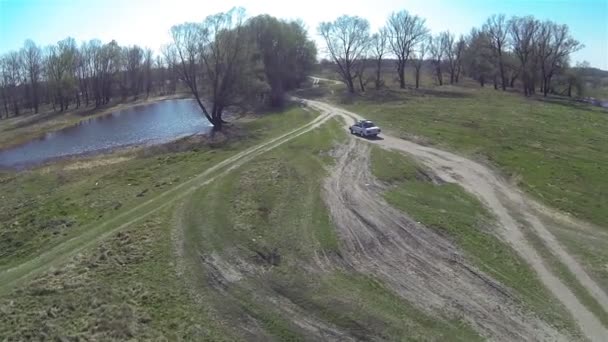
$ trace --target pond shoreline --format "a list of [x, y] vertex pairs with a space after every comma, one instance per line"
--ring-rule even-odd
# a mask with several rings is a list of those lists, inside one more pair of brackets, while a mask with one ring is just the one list
[[[22, 118], [22, 120], [37, 121], [30, 124], [17, 123], [7, 128], [3, 128], [2, 125], [11, 125], [3, 120], [0, 121], [0, 134], [14, 132], [13, 134], [24, 133], [15, 137], [9, 142], [2, 142], [0, 139], [0, 151], [16, 147], [32, 140], [43, 138], [46, 134], [66, 128], [77, 125], [85, 121], [113, 113], [119, 111], [156, 103], [168, 100], [194, 99], [189, 93], [180, 93], [172, 95], [164, 95], [131, 101], [118, 102], [107, 107], [96, 108], [92, 107], [76, 109], [63, 113], [59, 112], [55, 112], [36, 114], [28, 114], [33, 118]], [[83, 114], [88, 109], [96, 112], [88, 115]], [[44, 115], [53, 117], [47, 119], [43, 118], [38, 120]], [[26, 131], [33, 128], [37, 130], [34, 132], [28, 132]], [[13, 117], [5, 120], [18, 119]], [[41, 126], [38, 130], [36, 126]], [[27, 132], [18, 132], [23, 130]], [[38, 115], [38, 118], [33, 117]]]
[[41, 132], [37, 138], [32, 138], [19, 144], [14, 144], [0, 148], [0, 169], [18, 171], [75, 157], [86, 157], [111, 153], [121, 150], [132, 148], [144, 148], [161, 145], [192, 136], [209, 134], [212, 129], [211, 125], [200, 112], [198, 106], [191, 98], [161, 98], [131, 106], [115, 106], [110, 110], [104, 110], [94, 115], [89, 115], [62, 128]]

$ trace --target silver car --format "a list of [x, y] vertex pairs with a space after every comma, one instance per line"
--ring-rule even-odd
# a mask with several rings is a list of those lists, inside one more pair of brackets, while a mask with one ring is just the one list
[[363, 137], [376, 137], [381, 131], [381, 129], [375, 125], [372, 121], [368, 120], [359, 120], [354, 125], [350, 126], [350, 134], [357, 134]]

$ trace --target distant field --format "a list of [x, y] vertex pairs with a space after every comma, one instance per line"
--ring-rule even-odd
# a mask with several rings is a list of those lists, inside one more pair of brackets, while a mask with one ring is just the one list
[[317, 114], [293, 107], [281, 113], [268, 114], [261, 118], [236, 124], [231, 139], [220, 139], [215, 143], [179, 141], [174, 143], [134, 152], [127, 151], [118, 153], [114, 156], [102, 156], [82, 160], [76, 164], [68, 159], [47, 167], [42, 167], [26, 172], [0, 172], [0, 192], [3, 197], [0, 203], [0, 269], [28, 258], [71, 237], [80, 235], [86, 225], [104, 221], [143, 202], [148, 198], [163, 192], [201, 172], [218, 162], [256, 143], [309, 121]]
[[399, 136], [429, 144], [434, 144], [476, 157], [500, 168], [504, 174], [532, 194], [552, 206], [608, 229], [608, 123], [608, 111], [597, 107], [558, 99], [525, 98], [519, 94], [498, 92], [494, 90], [468, 87], [444, 86], [418, 90], [385, 90], [380, 92], [368, 91], [363, 95], [351, 98], [345, 107], [377, 121], [379, 125]]
[[[233, 340], [242, 338], [241, 319], [251, 317], [264, 336], [281, 340], [307, 340], [311, 333], [296, 322], [309, 320], [333, 327], [359, 339], [378, 337], [393, 340], [403, 336], [443, 340], [449, 337], [465, 341], [478, 340], [479, 336], [467, 325], [456, 319], [430, 316], [399, 297], [378, 280], [346, 269], [310, 272], [320, 254], [339, 255], [339, 242], [321, 197], [321, 184], [327, 168], [333, 164], [332, 150], [345, 136], [337, 121], [331, 121], [322, 127], [258, 157], [194, 194], [183, 206], [171, 206], [101, 241], [70, 259], [68, 263], [51, 269], [0, 298], [0, 328], [5, 336], [16, 339], [40, 337], [110, 339]], [[312, 119], [317, 114], [296, 109], [243, 123], [250, 133], [238, 142], [226, 143], [211, 149], [203, 147], [141, 156], [98, 167], [88, 168], [101, 158], [75, 164], [82, 167], [59, 171], [61, 164], [18, 175], [3, 174], [0, 184], [2, 191], [15, 197], [3, 204], [2, 213], [17, 207], [15, 221], [2, 215], [2, 251], [0, 268], [30, 258], [39, 251], [80, 233], [78, 227], [87, 222], [105, 220], [150, 197], [252, 143]], [[174, 236], [181, 226], [184, 230], [184, 250], [180, 252], [180, 238]], [[218, 270], [231, 275], [227, 281], [215, 276]], [[32, 196], [39, 196], [36, 206], [27, 200]], [[215, 270], [208, 267], [229, 267]]]
[[[330, 152], [345, 137], [337, 121], [332, 121], [322, 127], [254, 160], [211, 186], [195, 193], [185, 210], [184, 224], [186, 249], [198, 253], [187, 257], [199, 269], [198, 260], [203, 259], [204, 278], [195, 278], [195, 292], [204, 294], [226, 320], [233, 321], [245, 313], [256, 319], [265, 331], [278, 340], [289, 341], [308, 340], [310, 332], [294, 322], [310, 319], [312, 323], [319, 320], [358, 339], [367, 340], [375, 339], [398, 340], [404, 336], [410, 336], [416, 339], [452, 339], [470, 341], [480, 339], [468, 326], [457, 320], [429, 316], [398, 296], [380, 281], [339, 266], [330, 266], [323, 272], [309, 271], [319, 268], [319, 258], [323, 259], [325, 255], [331, 260], [340, 253], [338, 237], [321, 198], [322, 179], [327, 175], [326, 169], [334, 162]], [[235, 280], [214, 281], [221, 275], [233, 274]], [[221, 268], [225, 265], [231, 265], [231, 271]]]

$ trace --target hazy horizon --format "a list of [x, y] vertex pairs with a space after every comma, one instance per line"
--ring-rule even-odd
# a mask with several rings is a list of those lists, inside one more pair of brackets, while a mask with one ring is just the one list
[[378, 0], [372, 1], [351, 0], [346, 7], [343, 3], [316, 0], [292, 3], [271, 1], [233, 0], [205, 4], [191, 0], [155, 1], [134, 0], [122, 3], [117, 0], [98, 1], [48, 0], [0, 0], [0, 54], [21, 48], [27, 38], [42, 46], [50, 45], [69, 36], [75, 38], [78, 43], [92, 39], [99, 39], [104, 42], [115, 40], [122, 45], [138, 45], [159, 51], [161, 46], [169, 41], [169, 29], [173, 25], [188, 21], [201, 21], [206, 16], [238, 6], [245, 8], [249, 17], [265, 13], [284, 19], [300, 19], [307, 25], [310, 37], [316, 41], [319, 51], [323, 54], [323, 44], [315, 29], [321, 21], [330, 21], [343, 14], [358, 15], [369, 20], [373, 31], [383, 25], [390, 12], [405, 9], [426, 19], [427, 25], [433, 34], [446, 30], [456, 34], [466, 34], [474, 27], [480, 27], [489, 15], [503, 13], [509, 17], [513, 15], [532, 15], [541, 20], [549, 20], [569, 26], [573, 36], [586, 46], [571, 56], [572, 64], [587, 60], [593, 67], [608, 70], [608, 0], [593, 0], [571, 1], [558, 0], [544, 1], [524, 1], [520, 0], [500, 1], [467, 0], [444, 1], [435, 0], [411, 1]]

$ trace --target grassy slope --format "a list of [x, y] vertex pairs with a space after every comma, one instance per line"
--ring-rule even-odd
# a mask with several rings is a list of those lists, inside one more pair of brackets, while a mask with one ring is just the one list
[[[120, 232], [113, 234], [96, 246], [70, 259], [68, 264], [53, 269], [5, 295], [0, 297], [0, 335], [15, 337], [14, 340], [82, 336], [103, 340], [112, 339], [123, 340], [136, 336], [141, 339], [193, 340], [231, 338], [229, 334], [205, 307], [194, 307], [183, 279], [177, 278], [171, 242], [172, 212], [167, 208]], [[105, 220], [186, 179], [222, 159], [270, 137], [279, 135], [312, 120], [318, 114], [295, 108], [282, 113], [269, 114], [257, 119], [235, 124], [235, 130], [241, 133], [240, 139], [218, 143], [212, 148], [206, 143], [180, 143], [138, 154], [132, 159], [114, 165], [71, 171], [63, 170], [63, 163], [20, 173], [5, 173], [0, 176], [0, 188], [3, 199], [0, 203], [1, 264], [6, 265], [29, 259], [35, 252], [65, 240], [69, 236], [78, 235], [80, 225]], [[181, 144], [189, 151], [179, 152]]]
[[230, 337], [220, 323], [214, 320], [207, 308], [194, 307], [183, 281], [177, 277], [172, 260], [170, 210], [164, 210], [124, 231], [113, 235], [98, 246], [75, 258], [68, 264], [44, 275], [6, 297], [0, 297], [0, 334], [9, 340], [77, 339], [110, 340], [127, 340], [135, 338], [139, 340], [217, 340]]
[[[337, 268], [326, 272], [309, 272], [319, 255], [333, 256], [338, 252], [338, 242], [320, 197], [321, 181], [331, 160], [329, 153], [336, 139], [342, 139], [337, 122], [332, 121], [321, 129], [307, 134], [247, 164], [211, 186], [201, 190], [194, 195], [188, 206], [186, 223], [189, 258], [195, 260], [192, 266], [200, 268], [200, 252], [204, 257], [212, 254], [236, 264], [245, 262], [258, 271], [226, 287], [226, 292], [207, 286], [200, 286], [196, 292], [211, 293], [208, 298], [216, 298], [215, 303], [226, 319], [232, 321], [245, 312], [258, 320], [267, 332], [281, 340], [301, 340], [307, 334], [290, 321], [268, 298], [292, 302], [308, 315], [329, 323], [350, 334], [363, 339], [374, 337], [397, 340], [408, 336], [412, 339], [451, 339], [468, 340], [477, 338], [470, 328], [458, 322], [428, 317], [392, 293], [378, 281]], [[256, 256], [274, 251], [281, 258], [273, 266]], [[209, 284], [210, 273], [195, 280], [199, 284]]]
[[586, 306], [600, 321], [604, 326], [608, 327], [608, 314], [590, 293], [586, 288], [581, 285], [577, 278], [545, 245], [543, 241], [532, 231], [525, 231], [527, 238], [545, 261], [552, 271], [555, 274], [567, 285], [578, 298], [582, 304]]
[[562, 304], [546, 290], [532, 269], [508, 246], [495, 237], [491, 230], [492, 218], [477, 200], [457, 185], [447, 183], [438, 185], [431, 182], [424, 175], [424, 168], [400, 153], [385, 150], [375, 147], [372, 152], [372, 170], [374, 175], [392, 187], [383, 195], [391, 205], [408, 213], [411, 217], [427, 226], [449, 234], [463, 250], [466, 256], [483, 271], [514, 290], [526, 306], [542, 316], [546, 321], [577, 335], [576, 326]]
[[294, 108], [284, 113], [268, 115], [257, 120], [237, 124], [237, 131], [244, 130], [241, 137], [218, 143], [211, 147], [205, 143], [198, 143], [193, 146], [186, 145], [183, 152], [164, 151], [159, 146], [157, 153], [147, 151], [133, 155], [133, 159], [114, 165], [77, 170], [67, 171], [60, 165], [18, 173], [0, 173], [0, 193], [2, 197], [0, 204], [0, 267], [18, 263], [73, 236], [78, 236], [85, 225], [97, 222], [103, 222], [186, 180], [218, 162], [250, 146], [310, 121], [317, 114]]
[[127, 101], [116, 100], [107, 105], [97, 108], [92, 105], [88, 107], [73, 108], [64, 112], [55, 111], [49, 106], [40, 109], [39, 114], [28, 113], [15, 117], [0, 120], [0, 147], [20, 144], [41, 136], [50, 131], [55, 131], [88, 119], [135, 106], [148, 104], [167, 99], [184, 98], [188, 98], [188, 93], [179, 93], [172, 95], [150, 97], [149, 99], [141, 98], [137, 100], [125, 100]]
[[425, 90], [408, 92], [390, 91], [379, 93], [370, 92], [347, 107], [371, 118], [398, 135], [415, 139], [421, 136], [423, 141], [433, 143], [468, 154], [478, 155], [482, 159], [487, 159], [518, 181], [523, 188], [552, 206], [599, 225], [608, 228], [608, 134], [608, 116], [605, 110], [596, 107], [562, 101], [547, 102], [525, 98], [518, 94], [503, 93], [488, 89], [479, 89], [444, 86]]

